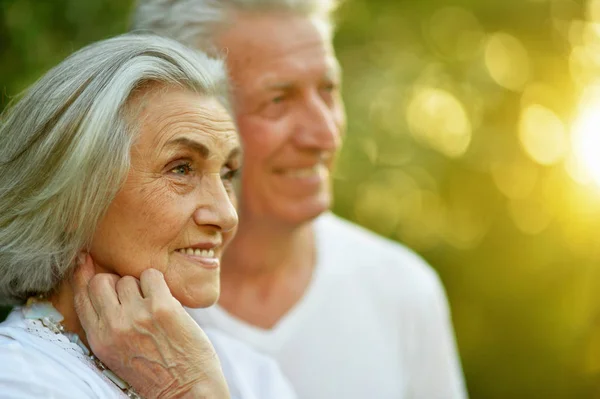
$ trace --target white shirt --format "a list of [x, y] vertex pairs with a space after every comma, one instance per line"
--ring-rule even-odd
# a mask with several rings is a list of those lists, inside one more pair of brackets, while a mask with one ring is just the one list
[[[0, 324], [0, 396], [4, 399], [25, 399], [40, 398], [81, 399], [94, 398], [99, 399], [126, 398], [125, 394], [111, 381], [104, 377], [77, 345], [73, 344], [62, 334], [55, 334], [45, 327], [37, 320], [29, 320], [24, 318], [18, 307], [9, 316], [6, 321]], [[248, 346], [211, 329], [205, 329], [221, 361], [222, 368], [230, 389], [231, 399], [292, 399], [296, 397], [287, 381], [274, 361], [252, 350]]]
[[460, 364], [456, 350], [446, 297], [437, 274], [419, 257], [408, 249], [328, 213], [321, 216], [315, 221], [317, 260], [313, 279], [304, 296], [271, 330], [257, 328], [231, 315], [219, 306], [188, 311], [201, 325], [214, 327], [246, 342], [276, 359], [300, 398], [307, 399], [457, 399], [466, 397]]

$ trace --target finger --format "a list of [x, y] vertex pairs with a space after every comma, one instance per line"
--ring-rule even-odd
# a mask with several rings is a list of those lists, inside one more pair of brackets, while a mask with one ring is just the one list
[[91, 302], [99, 317], [109, 318], [119, 309], [120, 304], [116, 290], [116, 284], [119, 279], [119, 276], [107, 273], [98, 273], [90, 281], [88, 287], [88, 291]]
[[132, 276], [124, 276], [117, 281], [116, 286], [117, 295], [119, 300], [121, 304], [139, 302], [142, 298], [142, 294], [140, 284], [136, 278]]
[[90, 255], [83, 252], [78, 255], [78, 265], [75, 269], [73, 275], [71, 276], [70, 283], [74, 296], [74, 301], [75, 309], [83, 328], [86, 330], [95, 326], [98, 320], [98, 316], [89, 296], [88, 289], [89, 282], [95, 276], [93, 263]]
[[140, 284], [143, 294], [145, 298], [149, 298], [153, 297], [158, 298], [173, 298], [164, 278], [164, 275], [159, 271], [155, 269], [150, 268], [143, 271], [140, 276]]

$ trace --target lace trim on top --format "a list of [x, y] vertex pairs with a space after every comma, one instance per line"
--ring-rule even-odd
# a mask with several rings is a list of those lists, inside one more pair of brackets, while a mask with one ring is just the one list
[[72, 342], [63, 334], [57, 334], [53, 332], [48, 328], [42, 324], [41, 320], [31, 319], [24, 319], [24, 328], [27, 332], [44, 340], [52, 343], [64, 350], [67, 353], [76, 358], [99, 376], [107, 385], [111, 386], [112, 390], [121, 397], [127, 398], [127, 395], [102, 373], [91, 359], [85, 355], [82, 349], [76, 344]]

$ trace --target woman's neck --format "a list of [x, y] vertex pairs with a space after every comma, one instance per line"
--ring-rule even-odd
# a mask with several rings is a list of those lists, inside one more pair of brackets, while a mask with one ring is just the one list
[[[48, 298], [54, 307], [63, 315], [64, 319], [61, 323], [66, 331], [77, 334], [82, 342], [90, 349], [86, 334], [80, 322], [75, 306], [75, 294], [70, 278], [65, 278], [56, 290]], [[113, 272], [101, 266], [94, 262], [94, 274], [105, 273], [111, 273]]]
[[79, 318], [75, 309], [74, 294], [69, 280], [65, 280], [54, 293], [48, 298], [54, 307], [63, 315], [64, 319], [61, 323], [66, 331], [77, 334], [83, 343], [89, 348], [89, 346], [85, 332], [80, 323]]

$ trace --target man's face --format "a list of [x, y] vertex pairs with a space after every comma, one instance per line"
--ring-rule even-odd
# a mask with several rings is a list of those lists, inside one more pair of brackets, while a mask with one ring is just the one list
[[307, 18], [277, 13], [260, 14], [239, 14], [229, 29], [219, 36], [218, 45], [226, 49], [228, 66], [232, 81], [237, 120], [245, 152], [245, 161], [242, 176], [241, 205], [240, 212], [242, 218], [296, 225], [310, 220], [329, 208], [332, 200], [329, 176], [334, 156], [339, 148], [345, 121], [343, 106], [339, 91], [340, 79], [339, 67], [328, 35], [319, 23]]

